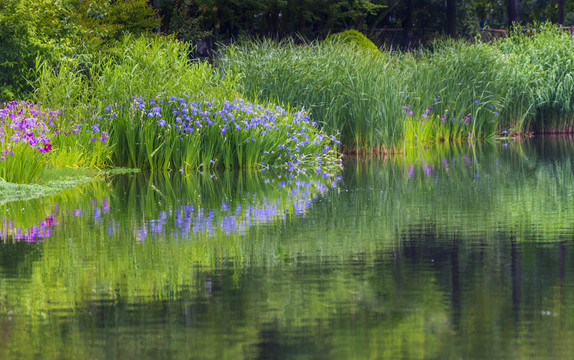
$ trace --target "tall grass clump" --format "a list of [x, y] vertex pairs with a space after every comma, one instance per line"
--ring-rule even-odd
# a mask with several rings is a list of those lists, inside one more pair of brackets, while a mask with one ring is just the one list
[[227, 48], [221, 55], [220, 64], [227, 74], [238, 74], [244, 95], [251, 97], [285, 103], [296, 107], [305, 107], [316, 121], [328, 132], [340, 131], [342, 141], [349, 151], [388, 151], [396, 147], [402, 136], [403, 125], [397, 118], [402, 106], [401, 92], [405, 84], [404, 78], [398, 71], [397, 59], [389, 53], [370, 54], [336, 41], [314, 42], [300, 47], [289, 41], [278, 43], [270, 41], [256, 41], [246, 44]]
[[110, 141], [114, 144], [112, 158], [113, 165], [161, 171], [174, 170], [186, 171], [216, 168], [244, 168], [279, 167], [298, 172], [313, 167], [318, 173], [341, 164], [335, 149], [338, 141], [334, 136], [327, 136], [311, 122], [305, 111], [291, 112], [279, 107], [271, 106], [265, 107], [239, 99], [232, 102], [225, 100], [200, 101], [173, 97], [159, 97], [148, 99], [136, 96], [128, 107], [120, 107], [114, 104], [105, 108], [100, 126], [110, 128]]
[[222, 77], [207, 61], [191, 61], [188, 57], [191, 45], [176, 40], [170, 37], [150, 36], [135, 37], [126, 33], [121, 41], [100, 54], [79, 51], [79, 54], [66, 59], [54, 67], [45, 62], [38, 61], [36, 68], [38, 76], [34, 98], [37, 102], [53, 107], [75, 109], [83, 116], [88, 112], [105, 107], [109, 104], [128, 105], [132, 96], [153, 97], [159, 93], [204, 95], [209, 98], [230, 98], [236, 95], [233, 76]]
[[[569, 33], [558, 29], [554, 26], [549, 24], [543, 24], [540, 29], [530, 32], [525, 32], [518, 28], [506, 39], [500, 40], [494, 45], [502, 55], [503, 63], [500, 70], [512, 74], [507, 79], [524, 79], [522, 87], [514, 90], [520, 92], [528, 91], [528, 100], [532, 106], [526, 117], [526, 121], [521, 127], [526, 130], [531, 129], [536, 132], [571, 132], [574, 118], [574, 40]], [[515, 85], [509, 80], [509, 84]]]
[[491, 138], [500, 126], [499, 112], [503, 105], [500, 96], [499, 75], [495, 65], [499, 55], [491, 46], [480, 44], [475, 45], [460, 41], [444, 40], [433, 43], [433, 50], [403, 56], [403, 66], [402, 71], [407, 80], [403, 109], [399, 117], [405, 124], [404, 140], [407, 144], [452, 141], [483, 138]]
[[36, 102], [52, 108], [64, 108], [72, 117], [85, 119], [91, 126], [98, 123], [97, 114], [110, 104], [115, 104], [120, 107], [130, 105], [132, 96], [153, 97], [160, 93], [177, 94], [186, 94], [200, 98], [232, 99], [237, 96], [234, 84], [235, 80], [232, 76], [222, 77], [207, 61], [189, 61], [188, 54], [190, 45], [168, 37], [150, 36], [135, 37], [127, 34], [123, 39], [100, 54], [79, 50], [78, 54], [64, 59], [56, 67], [38, 59], [36, 64], [37, 80], [33, 97]]

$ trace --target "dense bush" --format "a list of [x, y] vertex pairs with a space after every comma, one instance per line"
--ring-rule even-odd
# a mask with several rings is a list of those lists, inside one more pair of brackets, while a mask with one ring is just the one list
[[155, 11], [148, 0], [67, 0], [70, 6], [73, 10], [73, 21], [78, 28], [83, 42], [90, 42], [92, 45], [97, 46], [111, 40], [119, 40], [125, 32], [137, 35], [148, 32], [151, 30], [158, 28], [160, 20]]

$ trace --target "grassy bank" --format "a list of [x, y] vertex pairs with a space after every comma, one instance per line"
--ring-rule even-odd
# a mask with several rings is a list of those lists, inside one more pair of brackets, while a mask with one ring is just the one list
[[444, 41], [434, 43], [432, 49], [406, 53], [389, 50], [376, 51], [356, 33], [360, 41], [334, 36], [324, 41], [297, 45], [291, 42], [254, 41], [226, 48], [220, 55], [215, 66], [205, 61], [193, 61], [188, 58], [189, 45], [167, 37], [125, 35], [121, 40], [95, 52], [82, 47], [56, 64], [37, 59], [32, 93], [27, 102], [10, 102], [2, 110], [0, 179], [12, 182], [32, 182], [41, 175], [42, 169], [121, 166], [153, 171], [200, 171], [211, 168], [257, 168], [280, 167], [299, 172], [308, 168], [317, 173], [340, 166], [337, 152], [380, 153], [399, 152], [436, 143], [486, 140], [532, 132], [571, 132], [574, 118], [573, 40], [570, 35], [549, 27], [530, 36], [518, 32], [493, 44]]
[[2, 157], [0, 164], [0, 180], [18, 183], [31, 183], [41, 177], [44, 169], [61, 168], [96, 168], [122, 166], [152, 171], [202, 171], [209, 168], [264, 168], [281, 167], [296, 173], [308, 170], [320, 173], [341, 165], [336, 150], [338, 140], [334, 136], [325, 134], [311, 121], [304, 110], [278, 106], [269, 102], [250, 102], [241, 100], [234, 74], [222, 74], [205, 61], [191, 61], [188, 57], [189, 45], [167, 37], [126, 35], [121, 41], [99, 53], [81, 51], [65, 58], [55, 66], [46, 61], [36, 60], [34, 91], [28, 101], [10, 102], [0, 109], [0, 134]]

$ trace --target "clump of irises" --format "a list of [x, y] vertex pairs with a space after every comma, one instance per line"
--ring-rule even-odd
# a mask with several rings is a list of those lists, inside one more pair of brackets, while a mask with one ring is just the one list
[[423, 111], [417, 110], [410, 103], [403, 106], [401, 115], [405, 120], [405, 142], [410, 143], [428, 144], [432, 143], [462, 141], [472, 141], [480, 138], [484, 139], [493, 137], [497, 130], [499, 114], [491, 104], [479, 102], [477, 99], [464, 110], [460, 111], [450, 107], [447, 103], [441, 102], [440, 98], [433, 98], [433, 106], [423, 107]]
[[312, 122], [306, 110], [292, 111], [272, 105], [266, 107], [240, 99], [232, 101], [202, 101], [173, 97], [161, 97], [149, 99], [134, 97], [128, 107], [112, 105], [105, 107], [102, 117], [102, 128], [108, 126], [110, 130], [110, 140], [114, 144], [112, 160], [114, 165], [161, 171], [202, 171], [212, 168], [254, 168], [265, 169], [271, 167], [283, 168], [295, 172], [310, 170], [317, 172], [328, 171], [334, 167], [340, 167], [341, 162], [337, 150], [339, 143], [336, 135], [327, 135]]
[[[24, 102], [13, 101], [5, 105], [0, 111], [0, 179], [4, 181], [23, 183], [29, 182], [34, 180], [51, 155], [61, 144], [66, 142], [63, 138], [73, 136], [86, 131], [95, 134], [92, 128], [85, 130], [83, 120], [76, 122], [62, 120], [61, 110], [50, 110], [29, 102]], [[94, 136], [92, 141], [107, 143], [108, 133], [100, 133], [97, 140]]]

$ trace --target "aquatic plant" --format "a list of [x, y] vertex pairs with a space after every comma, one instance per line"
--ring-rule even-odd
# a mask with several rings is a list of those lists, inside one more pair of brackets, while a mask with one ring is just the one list
[[[62, 119], [61, 110], [52, 110], [27, 102], [12, 101], [0, 110], [0, 180], [18, 183], [25, 183], [34, 180], [43, 167], [56, 159], [56, 153], [67, 144], [78, 144], [82, 137], [90, 136], [91, 142], [98, 142], [107, 145], [108, 134], [93, 128], [85, 130], [81, 121], [74, 123]], [[64, 165], [72, 166], [76, 163], [69, 163]]]
[[[404, 119], [405, 125], [404, 138], [405, 146], [416, 145], [427, 145], [430, 143], [440, 143], [458, 141], [472, 141], [476, 139], [485, 139], [491, 138], [495, 135], [498, 124], [499, 113], [493, 109], [492, 105], [482, 106], [478, 100], [465, 107], [466, 111], [459, 111], [444, 104], [440, 104], [440, 98], [435, 98], [435, 105], [427, 108], [419, 114], [414, 112], [410, 104], [405, 105], [399, 117]], [[442, 113], [438, 113], [434, 106], [446, 109]]]
[[241, 99], [233, 101], [201, 101], [172, 97], [161, 97], [149, 99], [134, 97], [129, 107], [108, 106], [104, 109], [101, 126], [110, 129], [110, 140], [114, 145], [112, 159], [114, 165], [162, 171], [179, 170], [183, 172], [216, 168], [257, 168], [280, 167], [293, 172], [299, 172], [311, 168], [317, 172], [340, 166], [340, 160], [335, 148], [339, 142], [336, 136], [329, 136], [317, 128], [304, 109], [294, 112], [270, 104], [267, 108]]
[[437, 140], [444, 137], [466, 138], [469, 132], [473, 138], [489, 138], [496, 133], [520, 134], [530, 131], [572, 131], [574, 82], [572, 77], [574, 40], [566, 33], [553, 29], [546, 29], [531, 36], [516, 33], [509, 38], [492, 44], [445, 40], [434, 42], [431, 49], [404, 53], [383, 49], [381, 56], [370, 56], [336, 42], [311, 43], [296, 45], [291, 42], [276, 43], [265, 41], [227, 48], [222, 54], [219, 64], [230, 74], [241, 74], [239, 81], [246, 95], [287, 103], [309, 109], [318, 123], [328, 130], [339, 130], [346, 151], [402, 151], [401, 147], [413, 134], [428, 131], [424, 129], [413, 129], [415, 124], [400, 109], [408, 103], [413, 113], [419, 116], [432, 106], [438, 117], [429, 122], [437, 127], [447, 110], [458, 121], [470, 114], [471, 132], [459, 126], [444, 133], [432, 135]]

